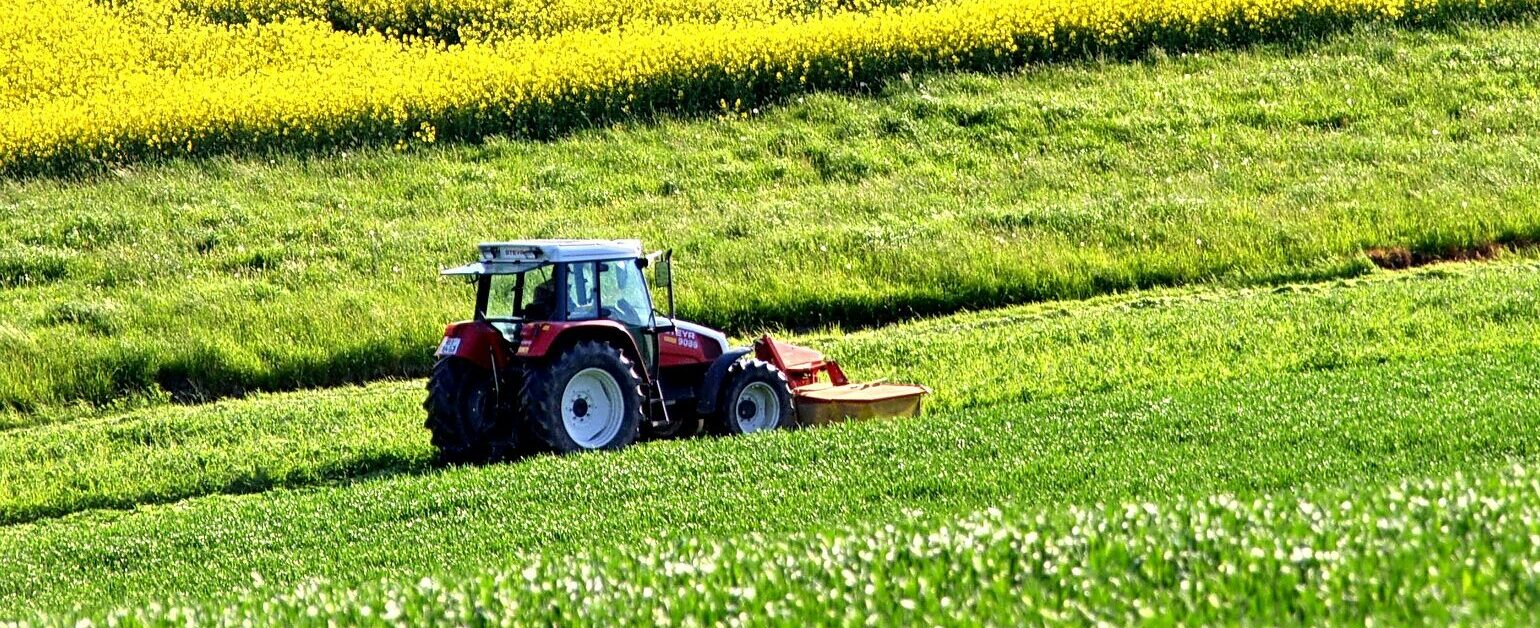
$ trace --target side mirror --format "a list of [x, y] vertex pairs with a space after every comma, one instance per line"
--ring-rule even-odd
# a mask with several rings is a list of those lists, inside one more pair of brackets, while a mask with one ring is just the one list
[[672, 288], [671, 265], [671, 250], [664, 250], [651, 253], [641, 261], [640, 267], [645, 268], [657, 264], [654, 270], [654, 287], [663, 288]]
[[666, 288], [667, 296], [668, 314], [671, 320], [675, 315], [674, 291], [672, 283], [672, 250], [665, 250], [660, 263], [657, 269], [657, 273], [660, 283]]
[[[652, 288], [664, 291], [666, 295], [667, 317], [671, 319], [675, 316], [674, 305], [674, 293], [672, 283], [672, 270], [671, 266], [672, 256], [671, 248], [647, 254], [646, 259], [653, 268], [653, 277]], [[659, 299], [654, 298], [655, 310]]]

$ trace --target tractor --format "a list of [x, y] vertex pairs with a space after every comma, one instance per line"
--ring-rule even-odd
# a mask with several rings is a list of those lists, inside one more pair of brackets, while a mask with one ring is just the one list
[[480, 244], [480, 261], [442, 271], [443, 275], [463, 277], [476, 288], [473, 319], [447, 325], [427, 387], [426, 424], [442, 462], [475, 463], [509, 458], [521, 452], [568, 452], [619, 449], [643, 438], [686, 438], [708, 430], [726, 436], [857, 417], [918, 414], [924, 386], [850, 383], [836, 363], [814, 350], [783, 343], [765, 335], [748, 347], [731, 347], [724, 333], [675, 318], [671, 251], [644, 254], [640, 240], [529, 240]]

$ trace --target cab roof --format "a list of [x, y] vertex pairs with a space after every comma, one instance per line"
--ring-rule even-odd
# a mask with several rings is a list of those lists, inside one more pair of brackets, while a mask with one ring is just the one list
[[639, 258], [643, 256], [641, 240], [635, 239], [607, 240], [564, 239], [534, 239], [483, 243], [479, 244], [480, 258], [478, 262], [441, 271], [445, 275], [507, 274], [522, 272], [551, 263], [561, 263]]

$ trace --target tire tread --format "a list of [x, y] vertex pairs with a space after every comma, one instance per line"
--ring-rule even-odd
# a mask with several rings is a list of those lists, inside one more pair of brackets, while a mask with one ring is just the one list
[[715, 412], [711, 414], [708, 427], [712, 433], [719, 435], [735, 435], [743, 433], [735, 420], [737, 392], [750, 381], [765, 381], [775, 386], [782, 395], [783, 408], [782, 416], [775, 429], [787, 429], [795, 427], [795, 414], [789, 381], [783, 372], [765, 360], [749, 359], [732, 364], [723, 380], [723, 386]]
[[637, 396], [636, 412], [609, 449], [617, 449], [635, 442], [639, 435], [641, 416], [640, 407], [646, 399], [634, 363], [610, 343], [596, 340], [579, 341], [553, 360], [541, 365], [531, 365], [526, 369], [519, 392], [519, 397], [530, 435], [543, 449], [560, 453], [569, 453], [580, 449], [565, 436], [559, 405], [560, 394], [556, 374], [570, 370], [575, 371], [577, 365], [594, 358], [616, 361], [629, 376], [629, 382], [619, 382], [622, 387], [628, 387]]

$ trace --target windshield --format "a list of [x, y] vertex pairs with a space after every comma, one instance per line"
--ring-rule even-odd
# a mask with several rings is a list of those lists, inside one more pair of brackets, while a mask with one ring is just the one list
[[486, 305], [483, 313], [486, 319], [506, 319], [545, 320], [550, 318], [555, 306], [554, 280], [551, 266], [544, 266], [520, 274], [492, 275], [483, 279], [489, 282]]
[[634, 327], [650, 325], [652, 318], [651, 302], [641, 270], [634, 260], [617, 260], [601, 263], [600, 300], [606, 311], [606, 317]]

